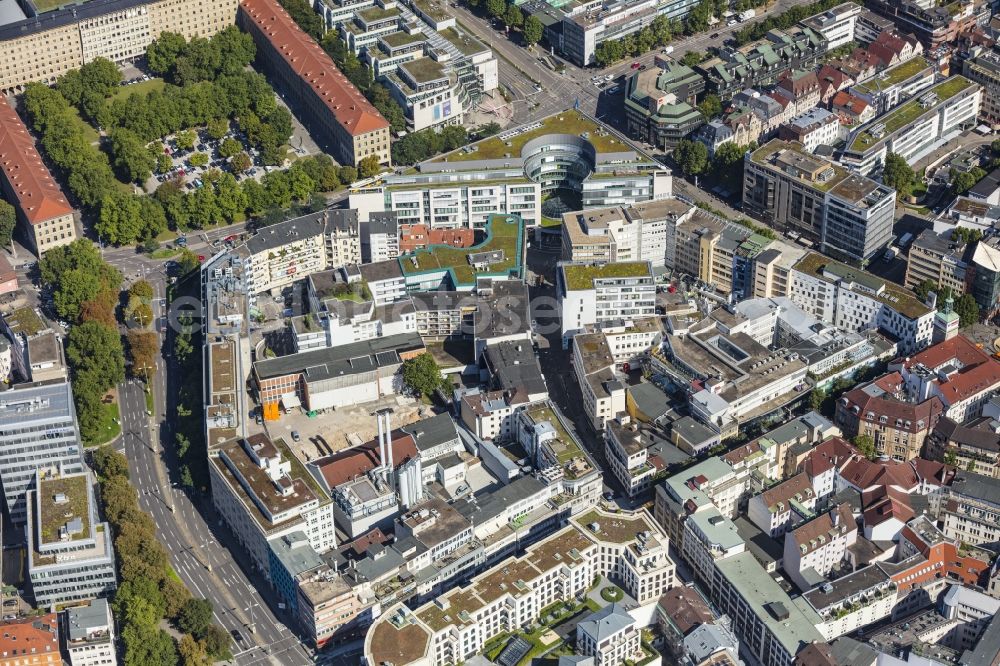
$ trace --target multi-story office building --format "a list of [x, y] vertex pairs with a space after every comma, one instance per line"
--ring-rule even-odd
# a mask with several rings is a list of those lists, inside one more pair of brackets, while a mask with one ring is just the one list
[[916, 299], [912, 293], [870, 274], [835, 261], [811, 251], [792, 268], [789, 296], [793, 302], [819, 319], [853, 331], [880, 329], [898, 340], [899, 350], [905, 354], [912, 354], [928, 345], [931, 341], [935, 311]]
[[597, 265], [593, 264], [561, 263], [557, 271], [557, 293], [560, 305], [563, 347], [567, 347], [573, 336], [584, 331], [585, 327], [613, 320], [626, 320], [654, 315], [655, 306], [655, 289], [650, 262], [634, 261], [623, 263]]
[[393, 72], [384, 77], [384, 82], [390, 93], [405, 111], [408, 131], [417, 131], [431, 127], [436, 127], [453, 124], [461, 126], [464, 116], [464, 92], [456, 74], [449, 71], [432, 57], [420, 57], [398, 65]]
[[597, 47], [603, 42], [623, 38], [648, 26], [658, 16], [681, 19], [698, 4], [692, 0], [628, 0], [624, 2], [613, 2], [606, 0], [591, 0], [587, 2], [564, 4], [561, 28], [561, 51], [570, 60], [582, 67], [592, 64]]
[[921, 55], [887, 69], [870, 78], [849, 87], [848, 92], [868, 104], [876, 114], [883, 114], [920, 91], [933, 85], [935, 81], [935, 67]]
[[920, 233], [911, 244], [907, 257], [907, 268], [904, 286], [914, 289], [927, 279], [942, 287], [950, 288], [957, 299], [966, 292], [967, 276], [973, 248], [960, 239], [953, 239], [950, 229], [936, 234], [931, 228]]
[[962, 74], [968, 79], [982, 86], [984, 92], [981, 99], [979, 119], [983, 122], [993, 127], [1000, 125], [1000, 56], [997, 52], [976, 47], [973, 56], [963, 61]]
[[413, 611], [401, 605], [388, 609], [369, 631], [365, 640], [365, 656], [369, 663], [419, 664], [441, 666], [467, 659], [481, 650], [484, 644], [494, 636], [535, 620], [540, 609], [558, 601], [566, 601], [587, 590], [596, 576], [609, 577], [637, 600], [640, 605], [653, 602], [674, 583], [674, 565], [668, 554], [668, 540], [645, 512], [609, 514], [597, 508], [569, 520], [569, 526], [527, 549], [524, 555], [508, 559], [476, 577], [464, 588], [456, 587]]
[[108, 524], [99, 521], [93, 485], [94, 481], [89, 472], [48, 474], [37, 471], [27, 505], [27, 571], [35, 604], [39, 608], [53, 607], [110, 595], [117, 587], [115, 560], [112, 544], [112, 534]]
[[801, 21], [800, 25], [807, 27], [822, 35], [826, 39], [829, 51], [849, 43], [856, 41], [856, 26], [857, 20], [862, 11], [862, 7], [853, 2], [846, 2]]
[[58, 616], [54, 613], [44, 614], [1, 622], [0, 629], [2, 636], [0, 640], [0, 666], [22, 666], [27, 663], [33, 666], [61, 666], [63, 662], [60, 652]]
[[957, 3], [941, 6], [921, 0], [869, 0], [865, 3], [867, 8], [892, 21], [899, 30], [916, 36], [924, 46], [925, 50], [930, 51], [941, 45], [958, 39], [960, 34], [972, 29], [979, 19], [976, 2]]
[[14, 205], [18, 224], [17, 235], [38, 257], [49, 249], [70, 243], [76, 238], [74, 211], [39, 155], [32, 137], [16, 112], [4, 98], [0, 98], [0, 181], [5, 198]]
[[16, 387], [4, 392], [0, 405], [0, 477], [9, 514], [15, 523], [24, 523], [27, 518], [27, 490], [34, 484], [37, 471], [41, 471], [43, 476], [57, 473], [72, 474], [84, 471], [80, 440], [70, 382], [58, 382], [46, 384]]
[[365, 235], [365, 240], [362, 246], [364, 263], [376, 263], [399, 258], [399, 226], [397, 222], [397, 214], [393, 211], [371, 212], [368, 225], [362, 225]]
[[979, 85], [962, 76], [953, 76], [932, 87], [920, 92], [913, 98], [855, 130], [850, 136], [842, 160], [844, 164], [865, 175], [878, 171], [889, 152], [895, 153], [912, 164], [951, 137], [976, 125], [983, 91]]
[[573, 367], [576, 379], [581, 388], [585, 412], [591, 419], [595, 431], [602, 432], [606, 421], [625, 411], [626, 404], [625, 383], [618, 378], [615, 361], [604, 335], [599, 333], [582, 333], [573, 337]]
[[66, 609], [64, 639], [71, 666], [116, 666], [118, 662], [116, 657], [114, 624], [110, 608], [106, 599], [96, 599], [84, 606], [77, 606]]
[[744, 157], [744, 210], [780, 230], [801, 233], [818, 242], [822, 251], [856, 263], [867, 259], [886, 246], [891, 238], [895, 207], [895, 191], [861, 175], [850, 173], [833, 163], [805, 152], [800, 144], [776, 139]]
[[212, 449], [209, 461], [213, 504], [260, 570], [269, 572], [268, 541], [294, 531], [303, 531], [314, 550], [324, 552], [336, 546], [332, 502], [316, 481], [301, 465], [281, 439], [271, 440], [264, 434], [256, 434], [244, 439], [235, 439]]
[[634, 74], [626, 81], [625, 106], [626, 118], [629, 134], [665, 150], [674, 147], [680, 140], [693, 132], [704, 123], [704, 118], [698, 109], [696, 97], [705, 90], [705, 79], [689, 67], [670, 59], [656, 56], [655, 67]]
[[660, 201], [624, 206], [570, 212], [563, 214], [562, 235], [562, 258], [568, 261], [595, 263], [610, 263], [634, 261], [649, 261], [653, 267], [664, 266], [676, 240], [676, 227], [691, 217], [697, 208], [678, 199], [665, 199]]
[[361, 262], [361, 243], [357, 211], [348, 209], [328, 209], [259, 229], [238, 251], [245, 256], [244, 262], [246, 287], [251, 294], [281, 289], [314, 273]]
[[484, 228], [492, 215], [518, 214], [530, 227], [541, 223], [543, 197], [560, 189], [569, 189], [580, 193], [583, 209], [636, 203], [667, 198], [672, 195], [670, 172], [636, 146], [610, 128], [576, 110], [569, 109], [532, 123], [509, 129], [499, 134], [418, 164], [414, 170], [387, 176], [382, 184], [360, 189], [350, 195], [350, 208], [397, 211], [399, 224], [422, 223], [432, 228]]
[[823, 35], [808, 27], [795, 26], [784, 31], [771, 29], [766, 38], [737, 48], [723, 47], [718, 55], [696, 66], [695, 70], [705, 75], [708, 90], [725, 99], [730, 98], [746, 88], [755, 88], [776, 83], [782, 74], [790, 70], [810, 70], [828, 50], [828, 42]]
[[188, 38], [211, 36], [234, 23], [237, 9], [237, 0], [219, 0], [213, 3], [194, 0], [96, 0], [73, 6], [59, 5], [59, 9], [0, 26], [0, 62], [5, 63], [0, 75], [0, 91], [9, 92], [21, 89], [27, 82], [38, 81], [49, 84], [71, 69], [78, 68], [97, 57], [104, 57], [117, 62], [132, 60], [144, 55], [148, 45], [164, 31], [177, 32]]
[[339, 162], [356, 166], [365, 157], [374, 156], [381, 165], [390, 165], [390, 125], [377, 110], [338, 69], [330, 57], [313, 38], [304, 32], [276, 0], [241, 0], [237, 20], [238, 24], [253, 37], [257, 48], [256, 60], [294, 101], [307, 123], [312, 125], [318, 138], [326, 143]]

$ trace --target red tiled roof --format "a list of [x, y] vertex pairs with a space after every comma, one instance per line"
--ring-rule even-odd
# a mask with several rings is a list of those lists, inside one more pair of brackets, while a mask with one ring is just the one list
[[863, 457], [857, 456], [848, 463], [841, 471], [841, 477], [846, 481], [863, 492], [876, 486], [883, 485], [895, 486], [905, 492], [909, 492], [918, 486], [920, 480], [912, 466], [907, 463], [895, 461], [870, 461]]
[[887, 486], [880, 486], [873, 490], [867, 491], [862, 494], [862, 504], [865, 508], [863, 513], [865, 527], [874, 526], [894, 518], [906, 523], [914, 517], [914, 511], [910, 506], [907, 494]]
[[826, 82], [839, 90], [850, 78], [847, 74], [829, 65], [824, 64], [817, 73], [817, 79], [822, 83]]
[[[916, 433], [932, 429], [944, 411], [944, 407], [939, 398], [934, 396], [918, 404], [900, 400], [894, 397], [901, 389], [903, 382], [902, 376], [897, 372], [892, 372], [879, 378], [865, 387], [858, 387], [844, 394], [841, 399], [844, 403], [838, 405], [838, 409], [852, 410], [858, 407], [857, 418], [863, 422], [878, 423], [881, 416], [885, 416], [887, 420], [886, 426], [911, 433]], [[886, 393], [878, 396], [866, 392], [866, 388], [874, 385]], [[869, 412], [875, 414], [870, 420], [867, 416]], [[895, 425], [897, 420], [901, 422], [900, 426]]]
[[28, 663], [28, 655], [59, 654], [59, 638], [57, 616], [53, 612], [41, 616], [0, 623], [0, 654], [4, 655], [3, 662], [20, 656], [24, 657], [24, 663]]
[[15, 203], [30, 224], [38, 224], [53, 218], [73, 213], [73, 209], [43, 162], [25, 125], [6, 99], [0, 96], [0, 167], [17, 200]]
[[835, 94], [832, 101], [832, 105], [836, 108], [843, 108], [856, 115], [862, 114], [868, 107], [867, 101], [852, 95], [846, 91], [842, 90]]
[[[377, 439], [319, 460], [314, 463], [328, 485], [332, 489], [346, 482], [363, 475], [381, 465], [381, 457]], [[411, 435], [398, 430], [393, 432], [391, 443], [393, 464], [397, 467], [417, 456], [416, 442]]]
[[[798, 546], [806, 546], [806, 550], [801, 554], [806, 554], [819, 548], [839, 535], [858, 530], [850, 504], [842, 503], [830, 511], [824, 513], [792, 530], [791, 535]], [[834, 524], [835, 515], [838, 523]], [[820, 537], [825, 537], [821, 541]]]
[[813, 449], [802, 465], [802, 469], [811, 479], [835, 467], [841, 467], [853, 456], [857, 454], [857, 449], [841, 437], [830, 437]]
[[815, 498], [815, 493], [806, 474], [800, 473], [762, 493], [762, 499], [769, 510], [780, 502], [787, 504], [790, 500], [795, 499], [800, 502]]
[[957, 371], [944, 379], [933, 379], [947, 404], [951, 405], [969, 397], [980, 393], [1000, 384], [1000, 363], [961, 334], [932, 346], [910, 358], [903, 365], [908, 371], [921, 364], [934, 371], [955, 361]]
[[307, 34], [301, 29], [284, 9], [274, 0], [240, 0], [241, 8], [264, 34], [294, 72], [308, 84], [350, 135], [355, 136], [390, 127], [388, 123], [377, 110], [340, 71], [326, 52]]

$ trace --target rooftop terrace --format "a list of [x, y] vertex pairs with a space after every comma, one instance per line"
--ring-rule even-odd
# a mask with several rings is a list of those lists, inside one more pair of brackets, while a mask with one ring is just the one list
[[504, 131], [499, 135], [491, 137], [431, 160], [433, 162], [452, 162], [478, 160], [500, 159], [509, 154], [514, 157], [519, 157], [524, 146], [530, 140], [549, 134], [566, 134], [586, 137], [598, 153], [607, 153], [637, 150], [616, 135], [608, 131], [604, 125], [574, 110], [565, 110], [532, 124]]
[[411, 34], [404, 31], [399, 31], [390, 34], [379, 36], [381, 40], [391, 47], [398, 48], [415, 42], [425, 41], [424, 37], [421, 33]]
[[[925, 114], [930, 112], [948, 100], [976, 84], [958, 74], [926, 90], [920, 92], [901, 106], [894, 107], [891, 111], [869, 122], [866, 127], [870, 128], [877, 124], [882, 124], [885, 128], [881, 138], [877, 138], [869, 129], [859, 132], [852, 142], [850, 149], [858, 152], [863, 151], [875, 145], [895, 132], [912, 123]], [[936, 95], [937, 99], [935, 103], [925, 106], [919, 101], [929, 94]]]
[[60, 539], [60, 530], [70, 522], [78, 518], [82, 521], [80, 531], [67, 533], [68, 540], [72, 541], [90, 537], [90, 522], [88, 477], [84, 474], [44, 480], [41, 481], [38, 491], [40, 510], [40, 545], [59, 543]]
[[487, 47], [467, 34], [459, 33], [454, 27], [450, 27], [440, 31], [439, 34], [453, 44], [463, 55], [468, 56], [474, 55], [488, 50]]
[[835, 280], [823, 275], [824, 268], [841, 276], [845, 279], [849, 278], [868, 287], [878, 289], [881, 285], [882, 291], [875, 298], [898, 311], [905, 316], [912, 318], [919, 317], [928, 313], [930, 309], [916, 298], [912, 293], [893, 283], [881, 279], [874, 275], [834, 260], [815, 252], [809, 252], [793, 267], [797, 270], [815, 276], [830, 282]]
[[799, 180], [818, 190], [828, 191], [845, 179], [849, 175], [848, 171], [837, 165], [807, 152], [799, 142], [773, 139], [755, 151], [751, 156], [751, 160], [758, 164], [767, 164], [775, 168], [782, 168], [771, 162], [772, 158], [782, 150], [791, 151], [791, 153], [784, 156], [785, 162], [793, 162], [797, 168], [804, 172], [812, 172], [829, 167], [833, 169], [835, 175], [825, 181], [816, 181], [800, 176]]
[[930, 63], [922, 56], [918, 56], [886, 70], [873, 78], [853, 87], [859, 92], [870, 93], [876, 92], [905, 81], [915, 76], [925, 69], [931, 67]]
[[640, 277], [651, 277], [649, 264], [645, 262], [622, 262], [599, 265], [585, 264], [568, 264], [561, 267], [565, 278], [567, 289], [572, 290], [583, 290], [593, 288], [593, 279]]
[[[403, 273], [410, 275], [445, 269], [451, 272], [455, 287], [474, 284], [476, 278], [485, 275], [503, 276], [520, 269], [523, 238], [523, 222], [519, 216], [492, 215], [487, 224], [487, 238], [480, 244], [467, 248], [457, 248], [447, 245], [433, 245], [406, 255], [399, 260]], [[503, 251], [503, 260], [489, 265], [485, 273], [477, 273], [469, 262], [469, 256], [476, 253], [499, 251]]]

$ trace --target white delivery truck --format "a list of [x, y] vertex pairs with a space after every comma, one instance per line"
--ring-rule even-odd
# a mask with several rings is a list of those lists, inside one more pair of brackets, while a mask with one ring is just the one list
[[746, 21], [750, 19], [755, 17], [755, 9], [747, 9], [739, 14], [740, 21]]

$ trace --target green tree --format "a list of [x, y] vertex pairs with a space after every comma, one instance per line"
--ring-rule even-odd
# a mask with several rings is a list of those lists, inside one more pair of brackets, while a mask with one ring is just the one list
[[486, 8], [489, 15], [493, 18], [500, 18], [505, 14], [507, 5], [505, 0], [486, 0]]
[[700, 142], [686, 139], [681, 139], [673, 151], [674, 159], [685, 175], [697, 175], [705, 172], [708, 165], [708, 154], [706, 146]]
[[221, 157], [226, 158], [234, 157], [243, 151], [243, 146], [239, 141], [230, 137], [228, 137], [222, 141], [219, 147], [219, 153]]
[[125, 646], [124, 666], [177, 666], [179, 658], [174, 640], [165, 631], [152, 627], [142, 627], [131, 624], [127, 624], [122, 632], [122, 639]]
[[196, 637], [201, 637], [212, 623], [213, 607], [209, 600], [200, 598], [190, 598], [180, 610], [177, 617], [177, 625], [179, 629]]
[[121, 283], [122, 276], [117, 270], [102, 260], [97, 246], [89, 240], [79, 239], [72, 243], [52, 249], [46, 252], [39, 264], [42, 279], [45, 283], [54, 287], [53, 301], [58, 316], [71, 321], [77, 321], [83, 304], [99, 297], [115, 299]]
[[338, 177], [340, 182], [346, 185], [351, 184], [358, 180], [358, 173], [356, 168], [349, 166], [341, 166], [338, 170]]
[[208, 666], [209, 662], [208, 654], [204, 643], [196, 640], [191, 635], [183, 635], [178, 645], [178, 651], [181, 661], [181, 666]]
[[379, 162], [378, 157], [374, 155], [369, 155], [361, 160], [358, 164], [358, 169], [359, 173], [362, 178], [369, 178], [379, 173], [381, 169]]
[[210, 138], [217, 141], [223, 139], [230, 130], [230, 124], [228, 119], [222, 118], [218, 119], [214, 119], [207, 124], [206, 132]]
[[683, 56], [681, 60], [682, 64], [689, 67], [693, 67], [703, 61], [706, 56], [702, 52], [690, 51]]
[[520, 9], [514, 4], [510, 4], [507, 8], [504, 14], [504, 23], [509, 27], [520, 27], [523, 23], [524, 18]]
[[176, 133], [174, 140], [177, 147], [180, 151], [185, 151], [193, 149], [197, 138], [197, 136], [194, 131], [188, 130], [184, 130]]
[[874, 440], [870, 435], [862, 434], [857, 436], [852, 440], [853, 444], [857, 447], [860, 453], [870, 460], [875, 460], [878, 456]]
[[426, 352], [403, 362], [402, 371], [402, 377], [405, 384], [413, 391], [425, 396], [429, 396], [437, 389], [442, 387], [445, 381], [442, 376], [441, 371], [433, 356]]
[[85, 322], [71, 327], [67, 339], [66, 355], [76, 374], [87, 373], [89, 377], [97, 381], [103, 392], [124, 381], [124, 355], [121, 338], [117, 331], [108, 328], [95, 322]]
[[246, 152], [241, 152], [232, 157], [230, 164], [234, 172], [239, 173], [243, 173], [249, 170], [252, 165], [252, 160]]
[[132, 194], [116, 190], [105, 197], [101, 204], [99, 218], [95, 228], [101, 238], [115, 245], [126, 245], [135, 243], [140, 237], [143, 229], [142, 208], [139, 197]]
[[533, 15], [528, 15], [524, 20], [524, 24], [522, 30], [522, 38], [527, 46], [533, 45], [539, 42], [543, 35], [544, 27], [538, 18]]
[[958, 462], [958, 458], [955, 449], [949, 447], [945, 452], [943, 456], [943, 462], [948, 465], [956, 466]]
[[902, 198], [910, 196], [917, 181], [916, 175], [904, 158], [897, 154], [891, 152], [887, 154], [883, 171], [883, 182], [887, 185], [896, 189], [899, 197]]
[[954, 303], [954, 312], [960, 316], [960, 326], [964, 328], [978, 322], [980, 318], [980, 309], [978, 304], [971, 294], [965, 293]]
[[7, 247], [11, 245], [13, 235], [16, 225], [16, 212], [13, 206], [0, 198], [0, 246]]
[[187, 41], [183, 35], [171, 32], [163, 32], [149, 44], [146, 51], [147, 63], [151, 71], [159, 75], [164, 75], [172, 70], [178, 57], [183, 53], [187, 45]]
[[213, 623], [207, 628], [203, 639], [206, 649], [211, 656], [220, 662], [229, 658], [232, 641], [230, 634], [218, 625]]
[[713, 169], [719, 179], [731, 187], [737, 187], [742, 181], [744, 153], [748, 149], [733, 142], [727, 142], [717, 149], [712, 161]]
[[930, 292], [938, 292], [938, 285], [933, 280], [925, 279], [914, 288], [914, 293], [921, 302], [926, 302]]
[[129, 478], [128, 461], [124, 455], [108, 445], [97, 448], [93, 453], [93, 458], [94, 468], [100, 478], [105, 479], [117, 477]]
[[811, 410], [818, 411], [822, 408], [823, 404], [827, 397], [826, 391], [815, 387], [811, 392], [809, 398], [809, 405]]
[[720, 98], [716, 95], [708, 94], [699, 105], [699, 109], [706, 120], [710, 120], [721, 114], [722, 110], [722, 106]]
[[156, 158], [156, 170], [158, 174], [165, 174], [173, 168], [173, 162], [169, 155], [160, 151]]
[[189, 163], [194, 167], [202, 167], [206, 166], [209, 162], [209, 157], [207, 153], [199, 152], [194, 152], [188, 159]]
[[322, 18], [315, 12], [309, 2], [305, 0], [279, 0], [280, 4], [289, 14], [302, 30], [318, 41], [323, 35], [324, 31]]

